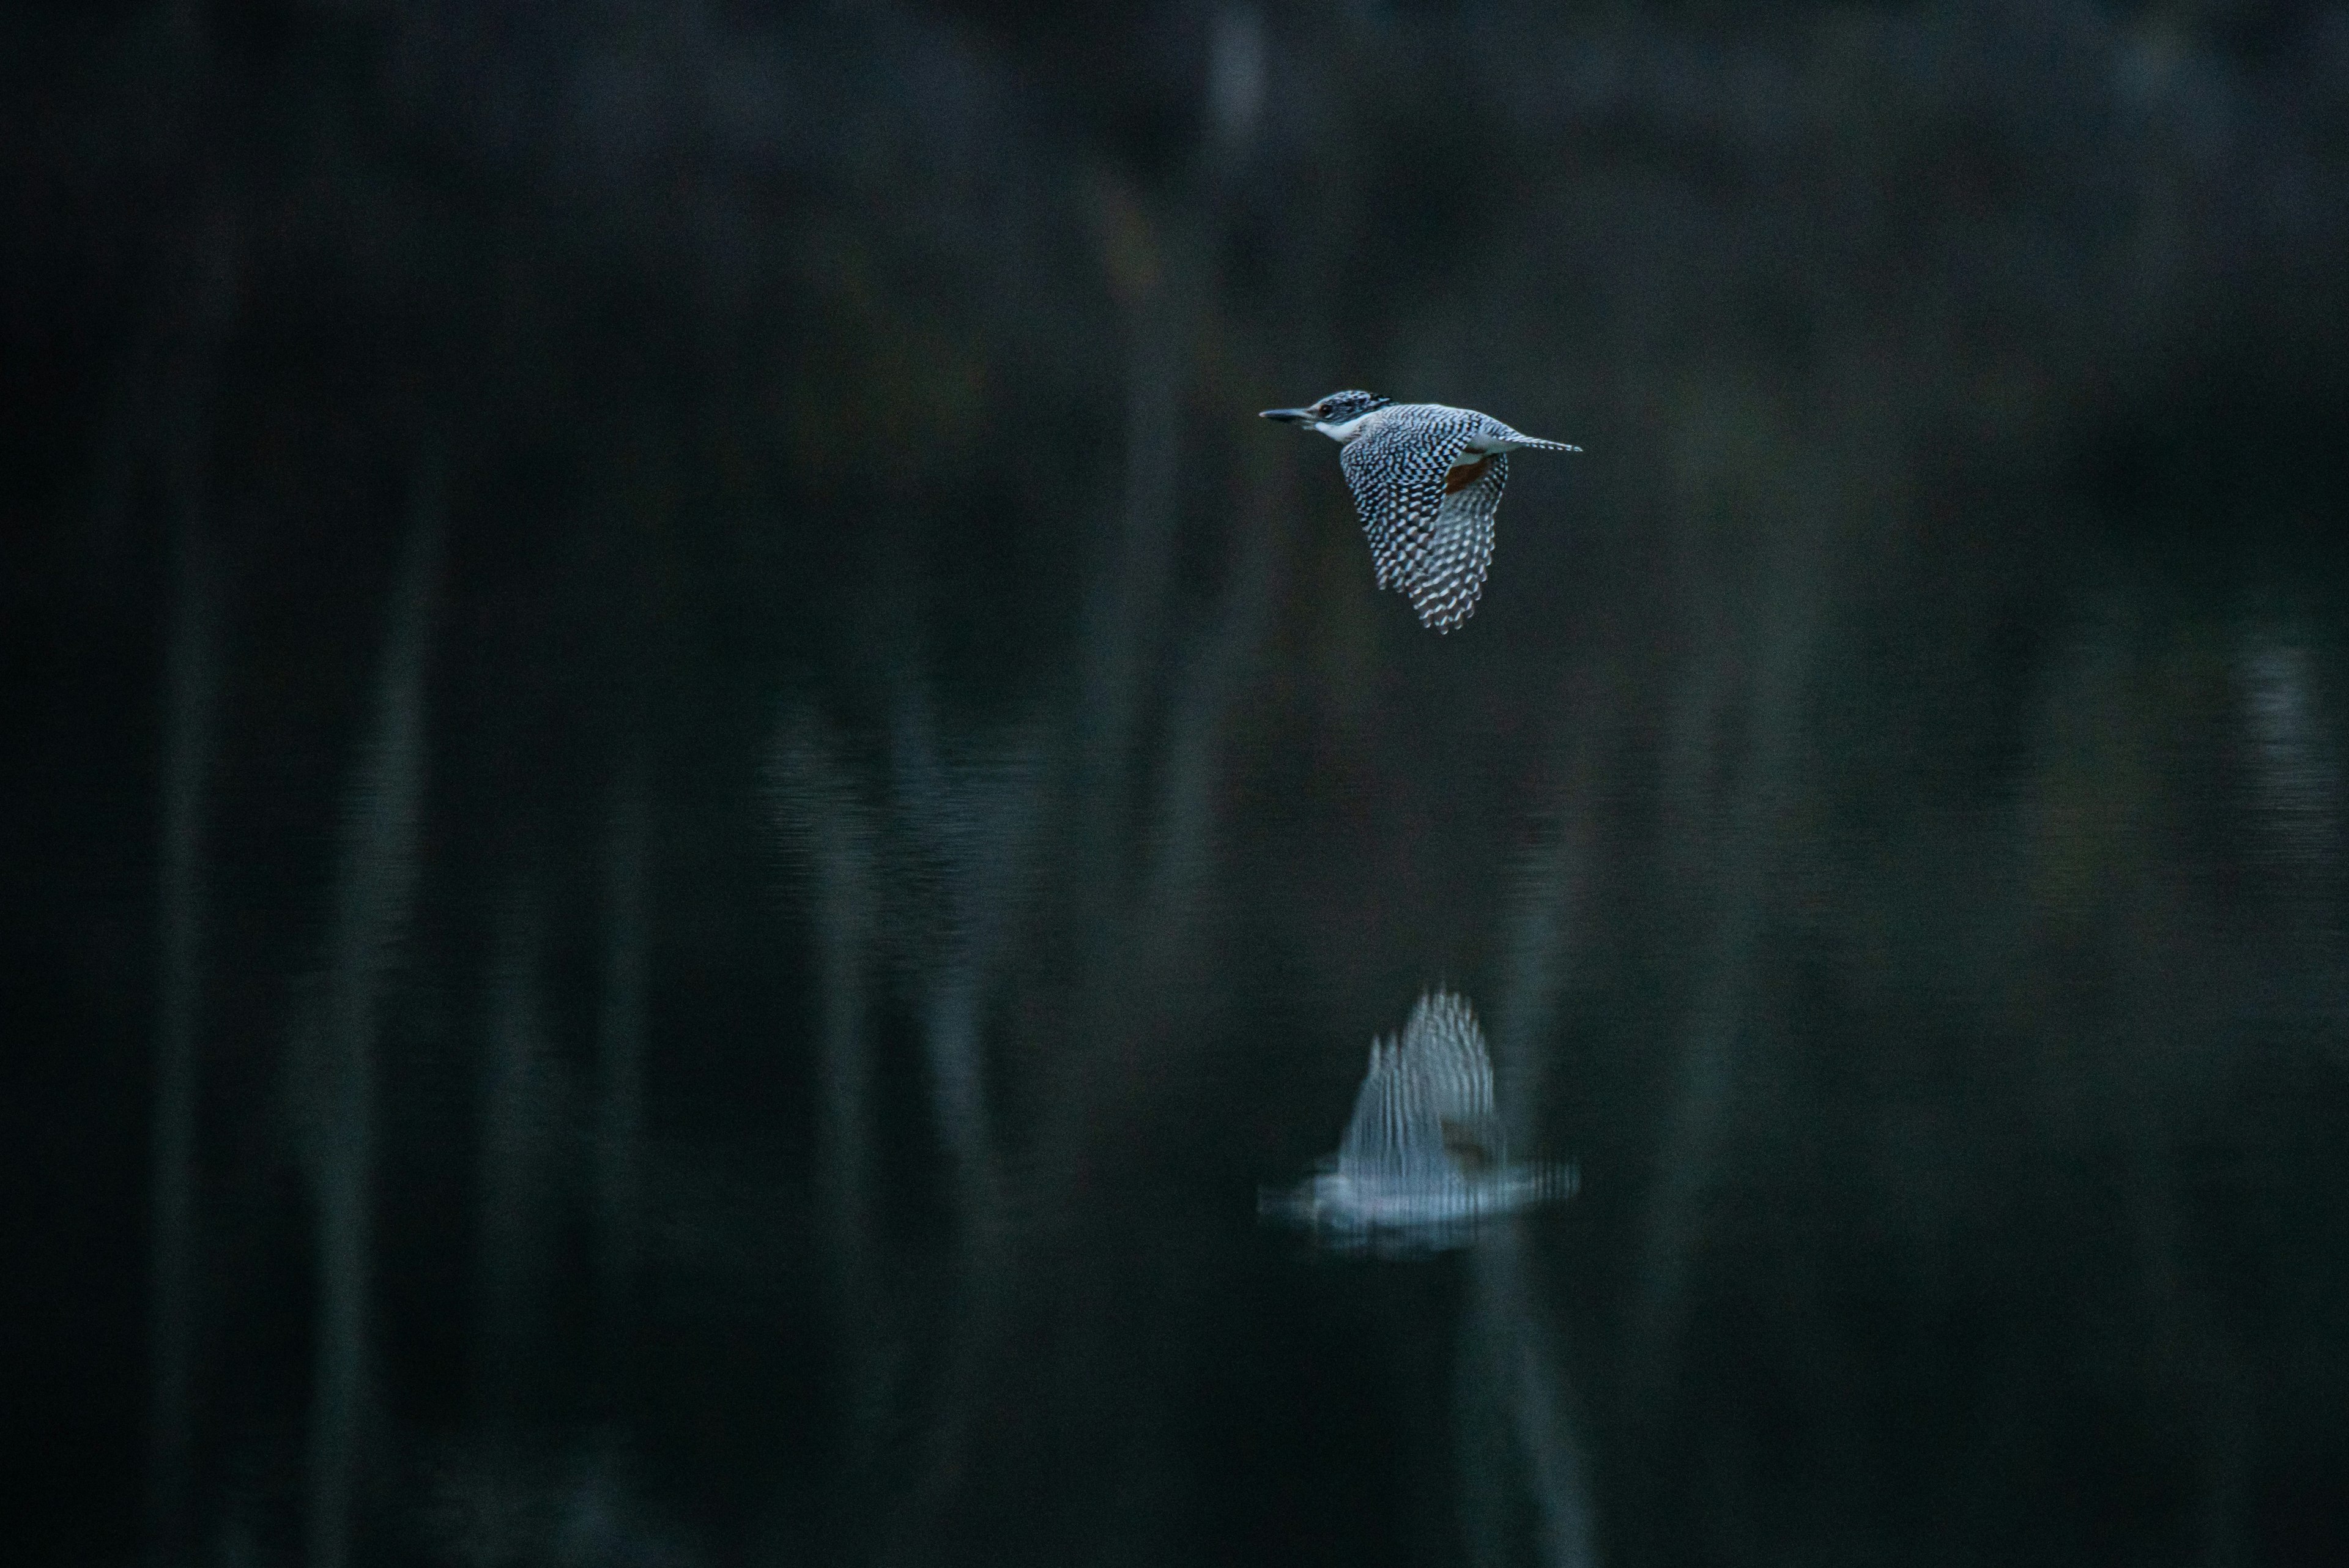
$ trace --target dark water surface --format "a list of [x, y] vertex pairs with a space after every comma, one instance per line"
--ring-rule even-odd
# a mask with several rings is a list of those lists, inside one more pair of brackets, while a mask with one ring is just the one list
[[[16, 8], [5, 23], [5, 566], [10, 1249], [5, 1404], [29, 1444], [9, 1561], [188, 1564], [2328, 1563], [2349, 1561], [2349, 21], [2337, 6], [1596, 7], [1186, 4], [1121, 10], [364, 4]], [[1340, 1147], [1371, 1048], [1438, 989], [1473, 1003], [1494, 1064], [1492, 1147], [1573, 1174], [1462, 1246], [1326, 1246], [1257, 1212]], [[1253, 417], [1346, 386], [1472, 407], [1586, 452], [1517, 460], [1483, 604], [1446, 638], [1379, 591], [1329, 442]]]

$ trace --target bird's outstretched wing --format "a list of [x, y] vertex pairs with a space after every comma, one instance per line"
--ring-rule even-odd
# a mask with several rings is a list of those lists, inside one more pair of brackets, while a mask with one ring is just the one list
[[1399, 1180], [1439, 1175], [1445, 1162], [1442, 1129], [1424, 1076], [1414, 1070], [1399, 1042], [1390, 1037], [1372, 1043], [1369, 1066], [1339, 1150], [1339, 1169], [1359, 1179]]
[[1440, 992], [1422, 996], [1404, 1028], [1401, 1044], [1402, 1073], [1421, 1085], [1448, 1157], [1463, 1170], [1475, 1170], [1500, 1163], [1503, 1154], [1493, 1099], [1493, 1072], [1484, 1036], [1468, 1003], [1457, 995]]
[[1478, 417], [1464, 410], [1415, 409], [1387, 419], [1342, 448], [1340, 462], [1371, 545], [1378, 587], [1410, 589], [1426, 558], [1444, 502], [1447, 473], [1478, 428]]
[[1423, 559], [1405, 586], [1423, 624], [1441, 633], [1447, 632], [1472, 616], [1486, 577], [1494, 548], [1495, 514], [1507, 481], [1508, 454], [1495, 452], [1469, 469], [1454, 470], [1451, 481], [1456, 486], [1443, 496]]
[[1503, 1153], [1493, 1103], [1493, 1075], [1484, 1036], [1466, 1002], [1441, 991], [1422, 996], [1400, 1037], [1374, 1041], [1366, 1075], [1339, 1151], [1339, 1168], [1352, 1176], [1389, 1179], [1440, 1179], [1453, 1172], [1471, 1173], [1501, 1164]]

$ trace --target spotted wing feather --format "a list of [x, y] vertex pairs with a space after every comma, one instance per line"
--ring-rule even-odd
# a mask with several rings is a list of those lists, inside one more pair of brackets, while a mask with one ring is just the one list
[[1488, 572], [1494, 548], [1495, 514], [1507, 482], [1508, 459], [1506, 453], [1495, 453], [1484, 461], [1472, 482], [1443, 497], [1423, 557], [1405, 585], [1423, 624], [1441, 633], [1453, 629], [1473, 614]]
[[1444, 477], [1477, 430], [1477, 417], [1457, 410], [1421, 412], [1421, 409], [1398, 409], [1341, 450], [1340, 462], [1371, 547], [1378, 586], [1407, 589], [1417, 577], [1435, 534], [1438, 516], [1445, 502]]

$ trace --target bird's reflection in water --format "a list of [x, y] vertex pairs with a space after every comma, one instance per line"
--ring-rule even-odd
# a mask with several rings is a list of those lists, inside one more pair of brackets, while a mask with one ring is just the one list
[[1291, 1189], [1265, 1189], [1258, 1210], [1266, 1219], [1303, 1227], [1325, 1246], [1404, 1253], [1444, 1250], [1473, 1242], [1484, 1223], [1574, 1193], [1578, 1177], [1573, 1166], [1508, 1159], [1493, 1103], [1493, 1070], [1483, 1033], [1464, 999], [1441, 992], [1422, 995], [1400, 1036], [1373, 1041], [1368, 1069], [1338, 1151], [1309, 1180]]

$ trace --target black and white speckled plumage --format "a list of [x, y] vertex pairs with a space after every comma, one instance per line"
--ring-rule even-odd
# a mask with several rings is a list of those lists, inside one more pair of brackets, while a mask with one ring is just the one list
[[1377, 585], [1406, 593], [1425, 627], [1446, 633], [1473, 614], [1493, 556], [1495, 514], [1506, 483], [1509, 452], [1526, 449], [1573, 452], [1580, 449], [1525, 435], [1481, 412], [1433, 404], [1390, 404], [1367, 393], [1342, 391], [1301, 410], [1273, 410], [1271, 416], [1309, 425], [1342, 442], [1340, 463], [1370, 541]]

